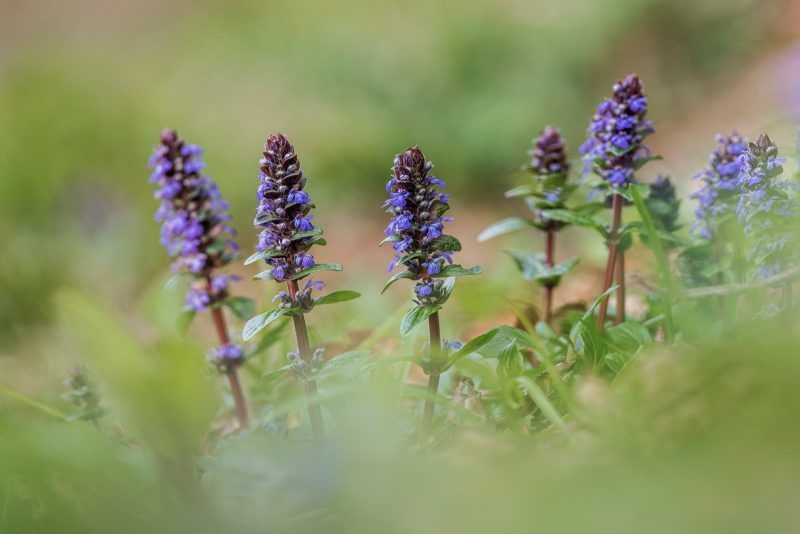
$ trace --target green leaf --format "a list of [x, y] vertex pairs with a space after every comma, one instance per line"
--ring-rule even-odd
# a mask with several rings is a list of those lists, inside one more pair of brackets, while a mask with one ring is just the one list
[[580, 321], [585, 321], [592, 317], [599, 306], [604, 300], [610, 297], [618, 287], [618, 285], [612, 285], [611, 287], [595, 299], [595, 300], [592, 304], [586, 311], [582, 317]]
[[401, 240], [401, 236], [397, 235], [398, 234], [394, 234], [382, 240], [379, 246], [381, 246], [386, 243], [391, 242], [397, 242]]
[[661, 302], [662, 312], [665, 316], [664, 326], [665, 332], [665, 339], [668, 343], [672, 340], [673, 328], [672, 313], [671, 309], [672, 305], [672, 300], [671, 295], [673, 287], [673, 282], [670, 270], [669, 262], [661, 242], [649, 211], [640, 194], [638, 188], [632, 187], [630, 190], [633, 201], [647, 230], [648, 242], [654, 254], [656, 261], [656, 266], [660, 284], [664, 289], [661, 296]]
[[501, 378], [508, 379], [512, 379], [521, 375], [524, 371], [524, 358], [515, 340], [512, 340], [502, 349], [498, 356], [498, 373]]
[[545, 265], [545, 256], [540, 253], [519, 252], [507, 251], [517, 265], [525, 279], [536, 281], [543, 285], [557, 285], [560, 281], [561, 277], [573, 269], [578, 262], [578, 258], [574, 257], [562, 263], [549, 267]]
[[615, 374], [619, 373], [626, 364], [628, 360], [623, 354], [616, 352], [611, 353], [607, 354], [603, 357], [603, 363]]
[[244, 265], [249, 265], [264, 259], [283, 256], [285, 252], [274, 249], [268, 249], [266, 250], [257, 252], [253, 254], [245, 260]]
[[590, 215], [580, 214], [570, 210], [564, 209], [549, 209], [541, 212], [543, 218], [594, 229], [607, 238], [607, 232], [605, 224], [600, 220]]
[[389, 279], [384, 286], [381, 292], [382, 295], [386, 290], [397, 281], [403, 279], [407, 279], [414, 280], [416, 277], [408, 271], [403, 271], [396, 274]]
[[261, 272], [253, 277], [253, 280], [272, 280], [272, 269], [268, 269], [266, 270]]
[[424, 258], [426, 255], [421, 252], [413, 252], [415, 253], [408, 254], [402, 257], [395, 263], [399, 265], [404, 265], [413, 260], [420, 258]]
[[243, 330], [243, 338], [246, 342], [251, 339], [264, 328], [279, 318], [287, 314], [290, 310], [286, 308], [279, 308], [256, 316], [247, 321]]
[[642, 197], [649, 195], [649, 185], [645, 183], [641, 183], [639, 184], [631, 184], [626, 187], [615, 188], [614, 191], [617, 195], [618, 194], [628, 201], [633, 202], [633, 192], [635, 191]]
[[339, 290], [331, 293], [317, 299], [315, 303], [317, 305], [323, 305], [353, 300], [361, 296], [361, 294], [355, 291], [347, 290]]
[[404, 337], [408, 336], [419, 324], [429, 318], [430, 316], [438, 311], [441, 307], [427, 306], [414, 306], [404, 317], [401, 322], [400, 329], [401, 335]]
[[462, 358], [473, 353], [474, 353], [482, 348], [487, 344], [498, 334], [499, 330], [494, 328], [474, 338], [464, 345], [450, 356], [448, 367], [452, 365]]
[[565, 428], [566, 424], [546, 394], [536, 382], [527, 376], [520, 376], [515, 379], [517, 383], [521, 385], [527, 392], [530, 397], [538, 407], [546, 418], [554, 425], [561, 429]]
[[278, 220], [280, 217], [273, 213], [266, 212], [259, 215], [254, 218], [253, 224], [256, 226], [276, 220]]
[[517, 218], [508, 218], [497, 222], [482, 231], [477, 238], [479, 242], [483, 242], [498, 236], [526, 228], [534, 228], [537, 226], [533, 222], [525, 219]]
[[436, 278], [441, 278], [465, 276], [482, 274], [482, 268], [479, 266], [474, 266], [469, 268], [465, 268], [456, 264], [446, 266], [437, 274], [433, 276]]
[[315, 226], [312, 230], [299, 232], [293, 235], [291, 239], [293, 241], [300, 239], [314, 236], [322, 234], [322, 230]]
[[634, 170], [638, 170], [644, 166], [647, 163], [651, 161], [658, 161], [663, 159], [663, 157], [658, 155], [651, 155], [653, 156], [648, 156], [635, 160], [634, 165]]
[[268, 349], [279, 341], [288, 323], [286, 321], [281, 323], [277, 324], [264, 335], [262, 335], [256, 346], [251, 349], [247, 354], [248, 357], [261, 353]]
[[224, 305], [230, 308], [234, 315], [240, 319], [246, 320], [254, 315], [256, 311], [256, 304], [253, 299], [245, 297], [238, 296], [229, 298], [223, 302]]
[[191, 309], [186, 309], [181, 311], [176, 321], [176, 329], [178, 333], [181, 337], [185, 337], [191, 324], [194, 319], [196, 315], [195, 310]]
[[652, 338], [647, 328], [641, 324], [635, 321], [626, 321], [622, 323], [608, 328], [607, 331], [612, 343], [620, 349], [626, 352], [633, 352], [644, 346], [648, 345], [652, 342]]
[[341, 264], [317, 264], [309, 268], [299, 271], [292, 276], [289, 280], [299, 280], [313, 273], [323, 271], [342, 271], [343, 268]]
[[462, 246], [459, 240], [454, 237], [449, 235], [443, 234], [437, 238], [431, 243], [431, 247], [435, 249], [440, 250], [451, 252], [457, 252], [462, 250]]
[[225, 239], [217, 239], [212, 243], [205, 249], [205, 253], [213, 255], [213, 254], [217, 254], [221, 252], [225, 249], [229, 242], [229, 240]]
[[267, 390], [274, 388], [274, 382], [276, 381], [286, 374], [291, 369], [291, 365], [287, 364], [279, 368], [264, 374], [259, 381], [259, 389]]
[[535, 194], [540, 190], [535, 184], [527, 184], [525, 185], [517, 186], [505, 192], [504, 196], [507, 198], [513, 198], [523, 196], [527, 196]]
[[593, 215], [599, 211], [607, 209], [606, 203], [602, 202], [588, 202], [571, 208], [571, 212], [584, 216], [588, 216]]
[[315, 378], [320, 380], [325, 379], [338, 374], [348, 374], [361, 368], [365, 365], [370, 358], [371, 352], [367, 350], [357, 350], [344, 353], [336, 356], [325, 363], [322, 369], [316, 374]]

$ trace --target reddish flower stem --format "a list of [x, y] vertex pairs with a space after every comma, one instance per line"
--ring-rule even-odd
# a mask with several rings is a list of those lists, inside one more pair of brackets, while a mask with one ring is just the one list
[[[314, 441], [317, 446], [321, 448], [325, 443], [323, 422], [321, 409], [317, 399], [317, 386], [315, 380], [304, 381], [305, 392], [310, 424]], [[307, 327], [304, 316], [301, 312], [300, 314], [292, 316], [294, 324], [297, 341], [301, 359], [310, 364], [312, 357]], [[297, 281], [291, 280], [287, 282], [290, 297], [294, 300], [299, 288]]]
[[[546, 267], [551, 268], [554, 264], [555, 244], [556, 230], [552, 228], [547, 228], [546, 233], [545, 260]], [[544, 284], [543, 301], [543, 317], [545, 322], [549, 322], [552, 314], [553, 295], [555, 286], [551, 283]]]
[[[234, 400], [239, 428], [242, 429], [246, 428], [248, 424], [248, 415], [247, 408], [237, 371], [235, 367], [231, 367], [227, 369], [226, 373]], [[212, 307], [211, 312], [213, 320], [219, 340], [222, 345], [230, 344], [230, 340], [224, 316], [221, 307]]]
[[421, 436], [423, 443], [427, 441], [432, 425], [435, 409], [436, 399], [440, 379], [439, 366], [439, 360], [441, 348], [441, 338], [439, 316], [437, 311], [429, 317], [430, 347], [431, 372], [430, 373], [425, 401], [421, 431]]
[[[609, 238], [609, 245], [608, 257], [605, 272], [602, 293], [605, 293], [611, 287], [614, 277], [617, 249], [617, 235], [621, 222], [622, 202], [622, 198], [619, 194], [614, 194], [612, 202], [612, 221]], [[604, 329], [604, 325], [607, 314], [609, 298], [607, 297], [601, 302], [598, 313], [598, 329], [601, 333]]]
[[616, 292], [616, 306], [615, 325], [624, 322], [626, 313], [625, 304], [625, 296], [626, 292], [625, 285], [625, 269], [624, 252], [618, 251], [616, 255], [616, 283], [618, 284], [618, 288]]

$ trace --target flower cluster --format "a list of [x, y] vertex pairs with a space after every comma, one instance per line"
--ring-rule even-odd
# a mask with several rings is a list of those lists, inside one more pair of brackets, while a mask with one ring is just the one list
[[588, 130], [590, 137], [581, 147], [580, 151], [584, 154], [585, 172], [592, 170], [606, 180], [611, 187], [622, 187], [634, 182], [634, 171], [648, 160], [649, 151], [643, 143], [646, 136], [654, 132], [651, 123], [645, 119], [648, 103], [640, 80], [636, 74], [630, 74], [623, 80], [616, 83], [613, 88], [613, 96], [600, 104]]
[[790, 244], [796, 240], [798, 217], [800, 211], [796, 197], [797, 184], [787, 179], [782, 179], [784, 158], [779, 156], [777, 146], [765, 135], [761, 135], [755, 143], [750, 143], [739, 159], [740, 172], [738, 178], [738, 184], [742, 192], [736, 211], [739, 222], [743, 224], [745, 235], [753, 239], [754, 246], [749, 252], [748, 257], [755, 262], [762, 277], [772, 276], [793, 265], [795, 259], [790, 256], [794, 249]]
[[696, 220], [693, 225], [694, 232], [702, 238], [711, 239], [718, 228], [732, 217], [736, 207], [736, 199], [739, 193], [738, 178], [741, 163], [739, 159], [746, 148], [746, 141], [735, 132], [729, 136], [717, 135], [717, 140], [720, 146], [712, 152], [709, 158], [709, 168], [696, 175], [693, 179], [701, 181], [702, 185], [691, 197], [698, 200], [699, 206], [695, 212]]
[[107, 412], [101, 405], [101, 398], [98, 389], [88, 375], [87, 371], [83, 366], [78, 366], [69, 372], [69, 378], [63, 383], [68, 387], [68, 391], [61, 396], [65, 399], [71, 401], [74, 406], [78, 408], [78, 413], [71, 415], [69, 419], [79, 419], [85, 421], [89, 421], [96, 425], [101, 417]]
[[312, 296], [312, 290], [320, 291], [325, 287], [325, 283], [320, 281], [314, 281], [310, 278], [308, 278], [303, 288], [298, 290], [293, 299], [288, 292], [282, 290], [277, 293], [271, 302], [280, 301], [279, 307], [288, 309], [297, 308], [303, 313], [309, 312], [314, 308], [315, 300]]
[[319, 346], [314, 352], [309, 361], [304, 360], [301, 356], [299, 352], [290, 352], [287, 356], [290, 362], [290, 369], [297, 379], [307, 382], [314, 379], [315, 374], [319, 372], [323, 367], [325, 362], [324, 355], [324, 348]]
[[258, 196], [259, 204], [254, 224], [262, 230], [258, 237], [258, 250], [263, 256], [264, 260], [271, 268], [270, 277], [277, 282], [292, 279], [301, 271], [315, 266], [314, 256], [308, 251], [315, 243], [323, 242], [318, 236], [322, 232], [311, 223], [313, 216], [309, 214], [313, 206], [308, 194], [303, 190], [306, 180], [293, 146], [284, 134], [272, 135], [267, 141], [260, 164]]
[[231, 369], [236, 367], [244, 363], [244, 352], [242, 346], [238, 344], [228, 343], [212, 349], [209, 359], [221, 372], [227, 372]]
[[[532, 208], [536, 211], [549, 208], [564, 208], [568, 196], [575, 188], [568, 182], [569, 164], [564, 140], [559, 130], [552, 126], [547, 126], [533, 142], [533, 148], [529, 153], [532, 157], [529, 170], [535, 179], [533, 187], [530, 191], [533, 196], [530, 200]], [[558, 221], [551, 220], [549, 221], [541, 221], [544, 229], [552, 228], [557, 229], [564, 224]]]
[[453, 219], [442, 216], [449, 208], [448, 195], [439, 191], [446, 184], [435, 176], [429, 174], [434, 164], [427, 161], [419, 147], [415, 146], [395, 156], [392, 176], [385, 186], [390, 197], [383, 205], [392, 218], [385, 231], [395, 250], [395, 259], [390, 263], [389, 272], [399, 263], [406, 268], [410, 278], [418, 280], [414, 291], [421, 305], [438, 305], [446, 299], [446, 288], [442, 279], [436, 277], [448, 263], [452, 263], [451, 254], [456, 249], [452, 245], [455, 239], [443, 234], [444, 224]]
[[533, 141], [534, 147], [530, 153], [532, 157], [531, 164], [531, 168], [534, 173], [539, 176], [543, 176], [555, 174], [566, 174], [569, 170], [566, 149], [564, 140], [558, 128], [551, 126], [547, 126], [538, 137]]
[[214, 271], [230, 262], [238, 254], [238, 247], [232, 239], [236, 231], [229, 226], [228, 204], [222, 200], [218, 187], [210, 177], [201, 174], [204, 164], [200, 158], [202, 151], [197, 145], [187, 144], [172, 130], [164, 130], [161, 135], [160, 142], [150, 159], [149, 166], [155, 170], [149, 179], [159, 187], [154, 197], [162, 202], [154, 218], [161, 223], [161, 243], [167, 248], [169, 255], [177, 258], [173, 265], [174, 271], [184, 267], [193, 275], [194, 280], [186, 297], [186, 307], [200, 313], [209, 306], [227, 299], [229, 283], [239, 278], [233, 275], [215, 275]]

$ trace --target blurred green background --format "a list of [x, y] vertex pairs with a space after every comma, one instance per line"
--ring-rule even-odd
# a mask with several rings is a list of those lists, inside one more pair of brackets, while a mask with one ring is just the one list
[[[464, 242], [463, 263], [481, 263], [487, 272], [478, 280], [465, 282], [445, 320], [452, 337], [503, 320], [508, 314], [504, 298], [522, 285], [500, 248], [512, 242], [531, 248], [531, 235], [479, 246], [473, 239], [490, 221], [521, 211], [519, 203], [503, 200], [502, 192], [514, 184], [532, 138], [547, 124], [560, 125], [574, 156], [595, 107], [618, 78], [637, 71], [645, 81], [657, 134], [650, 139], [653, 150], [666, 158], [647, 167], [643, 180], [670, 173], [685, 195], [694, 188], [690, 179], [705, 163], [715, 133], [736, 129], [749, 136], [767, 128], [782, 148], [793, 146], [800, 89], [793, 77], [800, 61], [800, 3], [796, 0], [575, 0], [423, 1], [385, 2], [361, 0], [106, 2], [88, 0], [19, 2], [0, 0], [0, 234], [3, 238], [0, 272], [0, 384], [63, 408], [69, 405], [59, 398], [67, 369], [84, 358], [62, 343], [63, 332], [81, 328], [55, 310], [102, 310], [119, 315], [119, 335], [144, 346], [174, 334], [174, 316], [180, 305], [180, 292], [163, 293], [169, 262], [159, 243], [147, 160], [162, 128], [171, 127], [205, 149], [207, 169], [229, 201], [245, 255], [256, 245], [251, 220], [256, 207], [257, 165], [264, 140], [270, 133], [285, 132], [297, 147], [329, 246], [319, 253], [321, 260], [345, 263], [345, 273], [325, 279], [363, 292], [365, 297], [341, 310], [314, 312], [316, 336], [344, 344], [366, 336], [407, 299], [401, 290], [382, 298], [377, 295], [391, 252], [377, 248], [386, 222], [380, 206], [394, 153], [419, 143], [453, 195], [453, 233]], [[36, 413], [0, 395], [0, 442], [14, 462], [31, 461], [31, 470], [62, 468], [76, 477], [93, 466], [71, 464], [45, 446], [54, 440], [91, 450], [114, 477], [138, 477], [130, 489], [143, 494], [109, 496], [109, 502], [146, 501], [149, 489], [157, 485], [157, 469], [129, 451], [121, 453], [85, 430], [43, 426], [23, 437], [12, 426]], [[670, 456], [656, 468], [666, 488], [649, 486], [638, 472], [600, 466], [553, 484], [558, 469], [533, 477], [570, 501], [570, 488], [583, 487], [572, 500], [579, 509], [587, 480], [596, 485], [612, 470], [607, 502], [590, 504], [586, 512], [604, 517], [609, 508], [636, 506], [688, 489], [678, 475], [670, 477]], [[582, 268], [567, 288], [576, 298], [593, 298], [603, 244], [570, 230], [562, 250], [582, 253]], [[468, 477], [469, 488], [441, 486], [441, 493], [461, 492], [456, 508], [503, 484], [498, 474], [482, 489], [481, 472]], [[188, 351], [202, 352], [209, 329], [201, 317], [187, 341], [162, 349], [179, 360]], [[635, 421], [636, 431], [600, 452], [623, 466], [629, 439], [650, 425]], [[541, 488], [531, 493], [508, 493], [504, 506], [515, 509], [529, 505], [521, 496], [564, 504]], [[238, 291], [266, 302], [275, 290], [245, 281]], [[117, 354], [123, 342], [112, 337], [96, 351], [131, 362], [137, 354]], [[515, 448], [492, 450], [500, 473], [521, 475], [503, 452]], [[62, 294], [91, 294], [94, 304], [57, 304]], [[723, 516], [728, 507], [699, 489], [696, 497]], [[189, 432], [197, 432], [216, 401], [208, 399]], [[701, 465], [714, 449], [709, 444], [688, 456]], [[548, 524], [570, 514], [558, 507], [551, 517], [530, 518]], [[618, 531], [636, 531], [636, 520], [626, 513]], [[480, 458], [479, 443], [466, 443], [466, 458]], [[348, 486], [353, 501], [366, 497], [356, 485]], [[615, 500], [614, 485], [634, 483]], [[781, 474], [759, 471], [765, 485]], [[731, 531], [758, 531], [732, 521]], [[572, 517], [573, 532], [590, 526]], [[685, 221], [691, 217], [692, 203], [684, 200]], [[642, 486], [651, 488], [650, 500], [637, 493]], [[656, 531], [679, 532], [679, 522]], [[400, 462], [391, 471], [400, 476], [407, 464]], [[363, 464], [352, 480], [369, 475]], [[421, 478], [430, 473], [416, 466], [412, 472]], [[579, 463], [595, 460], [585, 449]], [[734, 385], [723, 390], [740, 400]], [[157, 403], [139, 418], [160, 411]], [[419, 503], [409, 497], [408, 514]], [[760, 505], [742, 498], [738, 506]], [[781, 479], [780, 489], [797, 489]], [[98, 319], [96, 329], [112, 328]]]

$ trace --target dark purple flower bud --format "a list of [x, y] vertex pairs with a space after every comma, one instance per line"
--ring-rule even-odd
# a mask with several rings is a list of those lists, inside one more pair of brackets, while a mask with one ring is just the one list
[[234, 235], [234, 230], [224, 223], [231, 219], [227, 212], [227, 204], [222, 199], [218, 188], [211, 178], [200, 174], [205, 164], [199, 159], [202, 151], [198, 146], [186, 144], [174, 130], [165, 130], [149, 162], [150, 167], [154, 169], [150, 181], [159, 185], [155, 195], [161, 202], [155, 218], [162, 223], [161, 242], [167, 249], [170, 256], [178, 256], [172, 268], [178, 271], [182, 266], [195, 275], [195, 279], [186, 298], [187, 307], [199, 312], [213, 303], [226, 299], [228, 292], [228, 283], [238, 278], [230, 276], [212, 276], [213, 271], [227, 264], [236, 257], [238, 249], [231, 239]]
[[613, 96], [600, 104], [588, 130], [590, 136], [581, 148], [585, 160], [584, 172], [593, 171], [605, 179], [612, 188], [625, 186], [635, 182], [634, 173], [649, 155], [649, 151], [644, 144], [645, 137], [654, 132], [652, 125], [645, 118], [647, 110], [647, 98], [644, 94], [641, 80], [634, 74], [630, 74], [623, 80], [616, 83], [613, 88]]
[[757, 266], [762, 277], [772, 276], [796, 264], [797, 240], [797, 228], [800, 221], [800, 206], [797, 199], [798, 185], [794, 180], [782, 178], [784, 158], [779, 156], [777, 147], [768, 136], [762, 134], [755, 143], [750, 143], [738, 158], [740, 168], [737, 182], [742, 192], [736, 211], [746, 237], [752, 240], [753, 246], [748, 252], [748, 256]]
[[441, 287], [441, 281], [432, 278], [440, 273], [446, 264], [451, 263], [451, 249], [444, 242], [455, 239], [444, 235], [444, 224], [453, 220], [442, 215], [449, 209], [448, 196], [436, 189], [444, 186], [444, 182], [429, 174], [434, 164], [427, 161], [419, 147], [415, 146], [395, 157], [392, 176], [386, 187], [391, 196], [384, 204], [391, 220], [385, 231], [388, 241], [392, 241], [396, 259], [390, 264], [390, 270], [401, 263], [418, 282], [415, 290], [418, 300], [430, 301], [440, 299], [436, 304], [443, 302], [447, 295], [436, 289]]
[[678, 200], [675, 188], [669, 177], [659, 176], [654, 183], [649, 184], [649, 194], [645, 202], [657, 226], [661, 229], [670, 233], [676, 231], [678, 228], [677, 222], [679, 217], [680, 201]]
[[[265, 144], [259, 176], [260, 184], [258, 190], [259, 206], [254, 225], [262, 230], [259, 236], [258, 251], [273, 251], [264, 260], [272, 269], [272, 278], [277, 281], [290, 279], [296, 272], [315, 266], [314, 257], [307, 251], [317, 240], [316, 234], [320, 233], [312, 223], [313, 216], [309, 214], [313, 205], [308, 194], [303, 190], [306, 181], [294, 148], [284, 134], [278, 134], [270, 137]], [[300, 236], [301, 232], [308, 235]]]
[[547, 126], [540, 135], [539, 137], [534, 140], [534, 147], [531, 153], [532, 157], [531, 166], [531, 170], [536, 174], [542, 176], [565, 173], [569, 172], [569, 164], [567, 158], [565, 143], [559, 130], [552, 126]]
[[747, 145], [746, 141], [735, 132], [728, 136], [717, 135], [718, 148], [713, 151], [709, 158], [709, 168], [696, 175], [694, 179], [701, 182], [701, 187], [689, 197], [698, 200], [698, 207], [695, 211], [696, 220], [693, 225], [694, 232], [700, 237], [710, 239], [717, 233], [721, 225], [725, 225], [732, 218], [740, 192], [738, 184], [738, 176], [741, 164], [740, 157]]

